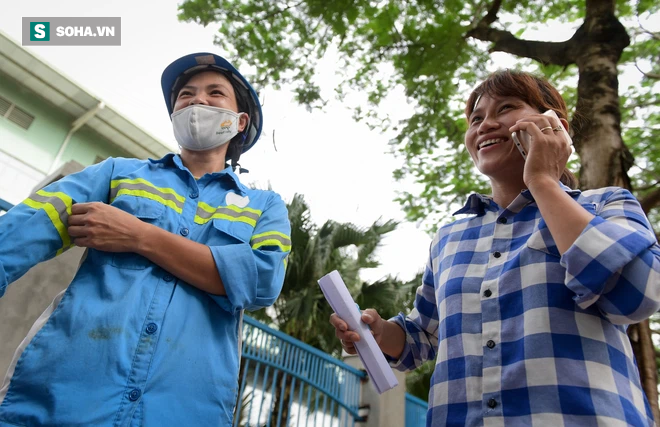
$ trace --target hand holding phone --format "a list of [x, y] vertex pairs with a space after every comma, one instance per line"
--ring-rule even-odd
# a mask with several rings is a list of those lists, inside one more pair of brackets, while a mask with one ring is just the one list
[[[525, 131], [521, 130], [521, 131], [512, 133], [512, 138], [516, 146], [520, 152], [523, 158], [526, 159], [527, 155], [527, 148], [529, 146], [531, 139], [530, 135]], [[569, 146], [572, 145], [572, 140], [570, 136], [564, 127], [559, 120], [559, 118], [554, 110], [548, 110], [542, 115], [555, 118], [559, 125], [565, 137], [566, 142]]]

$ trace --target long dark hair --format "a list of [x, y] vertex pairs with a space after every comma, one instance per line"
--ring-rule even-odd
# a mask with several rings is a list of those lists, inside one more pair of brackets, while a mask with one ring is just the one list
[[[467, 101], [465, 109], [465, 114], [468, 118], [474, 109], [476, 101], [484, 94], [493, 97], [500, 97], [509, 96], [518, 98], [542, 113], [550, 109], [554, 110], [560, 118], [568, 120], [568, 113], [566, 105], [560, 93], [545, 79], [526, 72], [505, 69], [495, 72], [490, 75], [472, 92]], [[566, 167], [560, 178], [561, 183], [573, 189], [577, 188], [579, 183], [575, 175]]]

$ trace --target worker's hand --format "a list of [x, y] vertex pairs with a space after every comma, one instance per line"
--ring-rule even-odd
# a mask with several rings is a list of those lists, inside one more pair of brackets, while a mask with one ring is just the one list
[[143, 229], [149, 225], [136, 217], [115, 207], [98, 202], [78, 203], [72, 206], [68, 222], [68, 232], [76, 246], [86, 247], [109, 252], [136, 252], [137, 244]]
[[[330, 322], [335, 328], [335, 334], [340, 339], [342, 347], [348, 354], [356, 354], [354, 343], [360, 340], [359, 334], [350, 330], [349, 332], [347, 323], [343, 320], [335, 313], [333, 313], [330, 318]], [[383, 333], [385, 320], [382, 319], [375, 309], [367, 309], [362, 312], [361, 320], [371, 328], [371, 332], [377, 343], [380, 345]]]

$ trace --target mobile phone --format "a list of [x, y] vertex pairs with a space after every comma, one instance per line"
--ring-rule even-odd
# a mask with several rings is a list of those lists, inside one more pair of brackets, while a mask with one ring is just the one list
[[[521, 131], [512, 133], [512, 138], [516, 146], [524, 159], [526, 159], [527, 155], [526, 147], [528, 147], [530, 143], [531, 139], [530, 135], [526, 132], [521, 130]], [[566, 140], [567, 144], [572, 145], [572, 140], [570, 136], [564, 127], [560, 124], [562, 130]], [[548, 110], [542, 114], [557, 119], [559, 122], [559, 118], [554, 110]]]

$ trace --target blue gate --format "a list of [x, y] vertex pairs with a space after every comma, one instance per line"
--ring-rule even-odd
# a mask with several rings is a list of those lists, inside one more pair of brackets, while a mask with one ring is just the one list
[[421, 427], [425, 426], [428, 403], [425, 401], [406, 392], [405, 399], [406, 399], [405, 406], [405, 427]]
[[0, 212], [2, 212], [7, 211], [13, 207], [13, 205], [6, 201], [0, 198]]
[[281, 332], [273, 329], [245, 315], [243, 334], [243, 349], [240, 378], [240, 391], [235, 413], [234, 426], [267, 426], [278, 427], [301, 426], [353, 426], [355, 421], [361, 418], [358, 414], [361, 382], [366, 379], [366, 373], [351, 366]]

